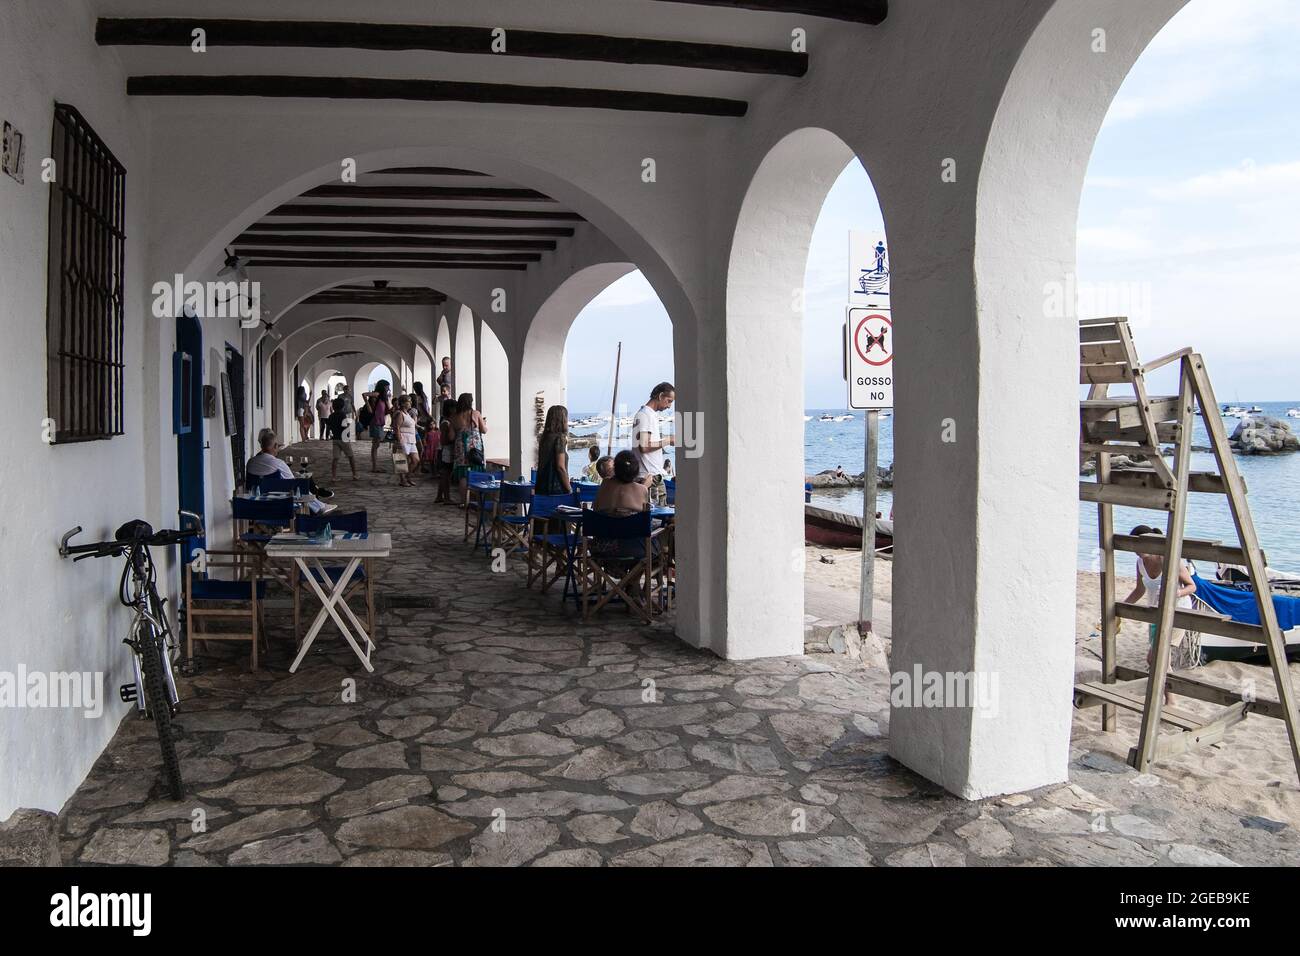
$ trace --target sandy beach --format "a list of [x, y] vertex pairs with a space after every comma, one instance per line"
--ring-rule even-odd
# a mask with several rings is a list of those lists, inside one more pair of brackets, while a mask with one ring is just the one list
[[[1155, 776], [1206, 810], [1261, 817], [1300, 829], [1300, 791], [1283, 722], [1254, 714], [1228, 731], [1224, 742], [1161, 762], [1152, 769]], [[818, 610], [839, 610], [856, 606], [860, 566], [859, 552], [809, 546], [806, 550], [806, 597], [809, 615], [818, 616]], [[1099, 574], [1083, 571], [1077, 574], [1075, 634], [1075, 675], [1080, 682], [1100, 677]], [[1136, 713], [1120, 711], [1117, 732], [1102, 733], [1100, 708], [1074, 710], [1071, 759], [1086, 751], [1105, 753], [1122, 762], [1137, 739], [1140, 719]], [[1254, 680], [1259, 699], [1276, 700], [1271, 670], [1265, 665], [1217, 661], [1195, 669], [1197, 678], [1237, 691], [1245, 681]], [[1147, 646], [1146, 626], [1123, 622], [1118, 640], [1118, 663], [1144, 669]], [[876, 629], [888, 648], [892, 562], [879, 559], [875, 569]], [[1211, 713], [1217, 706], [1179, 697], [1177, 707], [1201, 715]], [[1133, 577], [1116, 580], [1121, 597], [1134, 584]], [[1300, 689], [1300, 663], [1289, 665], [1293, 684]], [[1159, 802], [1153, 789], [1151, 801]]]

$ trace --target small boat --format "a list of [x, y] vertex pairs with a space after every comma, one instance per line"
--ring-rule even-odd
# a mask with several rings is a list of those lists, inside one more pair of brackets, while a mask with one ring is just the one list
[[[805, 502], [805, 542], [823, 546], [861, 550], [863, 533], [861, 517], [815, 506]], [[892, 553], [893, 539], [893, 522], [876, 518], [875, 547], [877, 553]]]
[[1254, 405], [1247, 411], [1251, 414], [1262, 414], [1265, 410], [1261, 407], [1257, 405]]
[[835, 420], [834, 416], [830, 415], [829, 413], [825, 413], [820, 416], [818, 420], [821, 422], [834, 422]]
[[1290, 418], [1300, 418], [1300, 408], [1291, 408], [1287, 410], [1286, 416]]
[[849, 414], [838, 416], [834, 419], [837, 422], [843, 422], [848, 421], [855, 420], [855, 416]]

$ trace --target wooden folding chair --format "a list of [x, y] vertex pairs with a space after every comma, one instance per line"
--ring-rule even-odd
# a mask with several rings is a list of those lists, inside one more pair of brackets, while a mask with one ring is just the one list
[[[560, 577], [568, 578], [575, 542], [562, 518], [557, 517], [557, 509], [562, 506], [576, 506], [575, 496], [569, 495], [534, 495], [529, 512], [527, 564], [528, 568], [526, 586], [531, 588], [534, 582], [539, 582], [541, 591], [545, 592]], [[548, 577], [548, 572], [553, 570], [554, 574]]]
[[508, 552], [527, 551], [529, 546], [529, 531], [531, 524], [528, 514], [534, 495], [532, 486], [513, 485], [502, 483], [493, 514], [492, 521], [484, 546], [486, 551], [493, 547], [503, 548]]
[[654, 597], [656, 579], [661, 573], [658, 566], [658, 539], [663, 536], [663, 529], [652, 529], [652, 517], [648, 511], [624, 517], [615, 517], [588, 510], [582, 514], [580, 540], [577, 561], [584, 621], [612, 601], [621, 599], [629, 612], [635, 612], [646, 623], [651, 623], [655, 612]]
[[289, 569], [270, 562], [265, 555], [265, 546], [275, 534], [293, 527], [295, 504], [292, 498], [254, 499], [236, 497], [231, 500], [236, 577], [245, 577], [249, 566], [254, 576], [274, 579], [288, 587], [293, 587]]
[[[257, 670], [259, 666], [259, 645], [265, 646], [263, 615], [266, 582], [258, 577], [255, 569], [247, 580], [220, 580], [209, 577], [212, 568], [226, 568], [238, 571], [243, 569], [240, 552], [206, 550], [202, 553], [203, 571], [196, 573], [193, 562], [186, 562], [183, 589], [186, 638], [186, 657], [194, 658], [194, 641], [249, 641], [251, 645], [251, 669]], [[213, 631], [206, 628], [206, 621], [248, 619], [248, 631]], [[241, 607], [231, 609], [232, 603]]]

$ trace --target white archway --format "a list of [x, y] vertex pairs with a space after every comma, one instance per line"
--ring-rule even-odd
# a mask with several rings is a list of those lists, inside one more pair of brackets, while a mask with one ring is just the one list
[[468, 306], [461, 305], [456, 322], [453, 361], [453, 379], [456, 396], [466, 393], [473, 395], [476, 407], [482, 410], [482, 396], [477, 377], [476, 361], [475, 314]]

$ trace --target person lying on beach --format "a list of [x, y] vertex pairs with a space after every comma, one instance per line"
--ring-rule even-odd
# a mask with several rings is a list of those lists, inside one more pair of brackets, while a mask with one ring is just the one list
[[[1159, 607], [1164, 569], [1164, 558], [1159, 555], [1138, 555], [1136, 562], [1137, 581], [1133, 590], [1125, 599], [1125, 603], [1132, 603], [1145, 595], [1148, 607]], [[1176, 608], [1183, 609], [1192, 609], [1191, 595], [1196, 592], [1196, 586], [1186, 565], [1182, 564], [1179, 569]], [[1148, 628], [1149, 634], [1148, 669], [1154, 666], [1157, 625], [1151, 624]], [[1129, 533], [1134, 536], [1162, 536], [1162, 531], [1145, 525], [1138, 525]], [[1182, 642], [1186, 633], [1182, 628], [1172, 628], [1170, 636], [1170, 645], [1177, 648]], [[1165, 691], [1165, 705], [1172, 704], [1172, 693]]]

